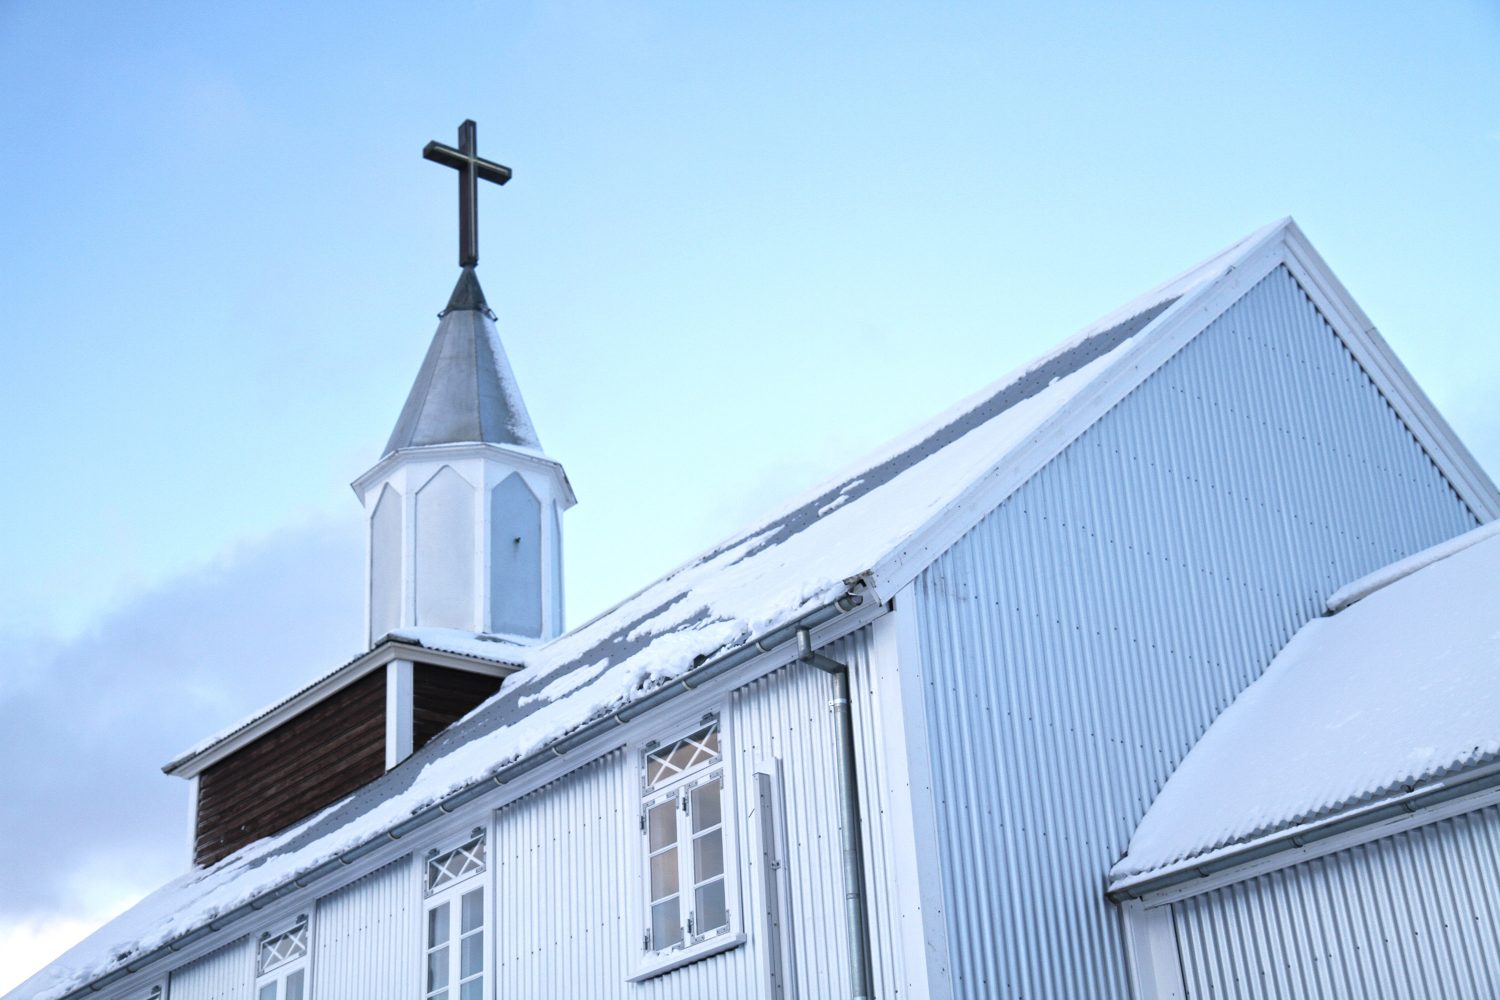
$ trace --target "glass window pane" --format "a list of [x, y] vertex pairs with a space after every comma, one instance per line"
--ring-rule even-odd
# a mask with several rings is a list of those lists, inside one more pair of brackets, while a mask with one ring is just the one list
[[697, 832], [709, 827], [719, 825], [722, 820], [721, 802], [722, 778], [716, 778], [692, 789], [690, 807], [693, 831]]
[[460, 1000], [482, 1000], [483, 994], [483, 979], [479, 978], [466, 983], [461, 986]]
[[276, 1000], [277, 992], [277, 985], [274, 981], [261, 986], [258, 995], [258, 1000]]
[[655, 851], [671, 843], [676, 839], [675, 800], [670, 799], [651, 808], [648, 812], [648, 841], [650, 850]]
[[298, 969], [288, 975], [285, 982], [285, 1000], [303, 1000], [304, 970]]
[[428, 912], [428, 948], [440, 946], [447, 942], [449, 933], [448, 920], [448, 904], [444, 903]]
[[461, 962], [460, 975], [462, 979], [482, 972], [484, 966], [483, 933], [476, 933], [461, 939]]
[[703, 742], [716, 758], [720, 753], [719, 730], [716, 724], [703, 739]]
[[662, 950], [682, 942], [682, 930], [678, 899], [674, 898], [652, 905], [652, 947], [657, 950]]
[[675, 847], [650, 858], [650, 898], [654, 900], [677, 893], [679, 888], [678, 879], [678, 853]]
[[722, 829], [717, 829], [709, 833], [701, 835], [694, 840], [694, 881], [698, 882], [723, 874], [724, 868], [722, 837]]
[[463, 895], [461, 903], [461, 933], [466, 933], [483, 926], [484, 918], [484, 910], [483, 889], [478, 889]]
[[696, 889], [695, 908], [695, 932], [701, 934], [725, 927], [728, 923], [724, 880], [720, 879]]
[[446, 988], [449, 980], [449, 968], [448, 947], [443, 947], [429, 953], [428, 957], [427, 988], [429, 992]]

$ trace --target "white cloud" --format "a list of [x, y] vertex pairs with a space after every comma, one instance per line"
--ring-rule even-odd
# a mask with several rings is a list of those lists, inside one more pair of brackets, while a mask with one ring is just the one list
[[160, 773], [160, 765], [187, 746], [351, 658], [360, 651], [362, 553], [358, 518], [296, 526], [215, 560], [211, 565], [144, 592], [69, 641], [11, 634], [5, 675], [0, 676], [0, 732], [9, 765], [0, 774], [0, 885], [0, 981], [20, 981], [113, 914], [183, 869], [187, 856], [186, 784]]

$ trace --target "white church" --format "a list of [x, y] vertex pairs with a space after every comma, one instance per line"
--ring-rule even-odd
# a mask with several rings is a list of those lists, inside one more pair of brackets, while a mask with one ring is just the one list
[[12, 1000], [625, 1000], [1055, 998], [1476, 998], [1500, 996], [1500, 540], [1498, 491], [1292, 220], [1276, 222], [1129, 304], [591, 620], [568, 627], [562, 607], [563, 527], [574, 493], [531, 422], [475, 271], [475, 181], [507, 181], [511, 172], [476, 156], [470, 122], [457, 149], [432, 143], [427, 157], [459, 169], [464, 240], [459, 278], [382, 457], [353, 483], [368, 524], [367, 647], [308, 686], [165, 765], [192, 785], [192, 856], [183, 873], [9, 993]]

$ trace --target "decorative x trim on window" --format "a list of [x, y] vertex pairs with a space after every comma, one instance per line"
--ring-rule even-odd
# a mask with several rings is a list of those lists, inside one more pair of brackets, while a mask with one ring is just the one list
[[485, 842], [482, 836], [447, 853], [429, 860], [427, 864], [427, 891], [429, 895], [453, 883], [485, 869]]

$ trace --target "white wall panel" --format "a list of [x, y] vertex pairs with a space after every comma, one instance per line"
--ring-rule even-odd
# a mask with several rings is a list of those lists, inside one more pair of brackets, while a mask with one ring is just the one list
[[915, 585], [954, 991], [959, 997], [1127, 997], [1119, 912], [1103, 896], [1105, 876], [1163, 782], [1208, 725], [1336, 588], [1362, 574], [1473, 527], [1477, 523], [1291, 277], [1283, 268], [1267, 277], [927, 570]]
[[1500, 996], [1500, 807], [1489, 807], [1188, 899], [1172, 906], [1185, 982], [1191, 998], [1354, 1000], [1476, 1000]]
[[254, 945], [248, 936], [172, 972], [168, 990], [171, 1000], [250, 1000], [253, 994], [254, 964]]
[[[815, 1000], [847, 994], [844, 899], [839, 850], [839, 815], [833, 784], [835, 749], [829, 706], [831, 679], [815, 669], [792, 665], [734, 692], [722, 705], [727, 771], [738, 844], [739, 925], [749, 937], [741, 947], [635, 985], [626, 981], [637, 969], [642, 947], [635, 854], [639, 849], [639, 758], [635, 752], [617, 751], [523, 798], [499, 811], [496, 843], [498, 980], [505, 996], [515, 998], [758, 998], [765, 995], [770, 953], [767, 944], [754, 770], [766, 759], [780, 758], [788, 847], [787, 906], [795, 940], [787, 960], [800, 998]], [[872, 926], [889, 936], [896, 921], [889, 886], [895, 864], [884, 847], [879, 724], [869, 693], [869, 629], [826, 649], [853, 667], [860, 780], [865, 790], [864, 825]], [[900, 997], [900, 950], [878, 936], [872, 949], [879, 997]]]
[[422, 947], [419, 888], [409, 856], [386, 866], [319, 900], [313, 927], [312, 1000], [407, 1000], [420, 994], [419, 961]]

